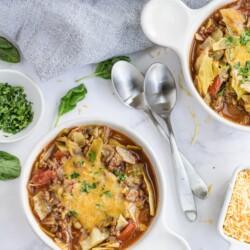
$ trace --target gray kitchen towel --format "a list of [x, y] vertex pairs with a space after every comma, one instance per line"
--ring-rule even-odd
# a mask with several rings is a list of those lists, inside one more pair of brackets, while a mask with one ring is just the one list
[[[98, 62], [117, 55], [123, 55], [142, 50], [153, 45], [144, 35], [140, 26], [140, 13], [143, 7], [150, 0], [0, 0], [0, 7], [1, 11], [0, 20], [0, 30], [17, 43], [25, 58], [31, 63], [42, 80], [47, 80], [64, 72], [72, 67]], [[205, 4], [210, 0], [182, 0], [193, 8], [198, 8]]]

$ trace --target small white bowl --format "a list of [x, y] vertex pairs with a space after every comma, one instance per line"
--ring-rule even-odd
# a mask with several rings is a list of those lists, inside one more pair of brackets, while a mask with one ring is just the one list
[[41, 121], [44, 110], [44, 102], [42, 94], [40, 90], [34, 82], [34, 81], [24, 74], [18, 71], [7, 69], [4, 69], [0, 70], [0, 82], [3, 83], [8, 83], [9, 85], [16, 86], [20, 86], [24, 88], [24, 92], [25, 92], [27, 96], [27, 100], [32, 102], [32, 109], [34, 113], [33, 119], [32, 121], [27, 127], [16, 134], [7, 134], [0, 130], [0, 143], [9, 143], [18, 141], [29, 135], [37, 126], [40, 122]]
[[250, 244], [242, 242], [226, 235], [223, 230], [223, 227], [227, 212], [229, 204], [230, 203], [233, 192], [233, 191], [238, 174], [242, 171], [248, 169], [250, 169], [250, 166], [246, 167], [238, 167], [235, 171], [229, 184], [228, 190], [226, 196], [221, 212], [218, 223], [218, 231], [220, 234], [230, 245], [229, 249], [232, 250], [249, 250], [250, 248]]
[[26, 162], [23, 169], [20, 184], [21, 200], [24, 211], [29, 223], [37, 235], [53, 250], [61, 250], [50, 237], [42, 231], [31, 210], [28, 197], [27, 184], [29, 180], [33, 164], [39, 154], [46, 145], [53, 140], [62, 129], [83, 125], [88, 125], [92, 124], [101, 125], [107, 125], [116, 130], [121, 132], [143, 147], [143, 149], [153, 166], [155, 171], [158, 187], [158, 200], [157, 213], [151, 225], [145, 234], [130, 247], [127, 249], [140, 250], [149, 250], [153, 249], [162, 250], [166, 248], [173, 250], [192, 250], [185, 240], [170, 230], [166, 224], [166, 216], [165, 218], [167, 202], [166, 201], [166, 185], [162, 168], [155, 153], [146, 141], [139, 136], [131, 129], [123, 125], [110, 121], [103, 120], [95, 118], [85, 118], [83, 119], [79, 119], [68, 122], [57, 127], [51, 131], [39, 142], [35, 145]]

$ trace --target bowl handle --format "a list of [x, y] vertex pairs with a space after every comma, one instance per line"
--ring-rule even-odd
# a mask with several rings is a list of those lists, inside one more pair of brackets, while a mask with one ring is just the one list
[[187, 241], [180, 236], [175, 233], [166, 226], [164, 222], [165, 220], [165, 216], [160, 216], [160, 217], [153, 226], [152, 230], [150, 229], [148, 233], [148, 236], [144, 235], [146, 236], [142, 240], [138, 242], [138, 249], [149, 250], [156, 249], [160, 249], [181, 250], [192, 250], [187, 242]]
[[199, 13], [198, 10], [193, 10], [188, 7], [180, 0], [151, 0], [144, 8], [141, 15], [141, 24], [143, 31], [148, 38], [153, 42], [160, 45], [170, 47], [178, 52], [182, 51], [183, 47], [184, 41], [189, 30], [190, 25], [197, 15]]
[[228, 249], [229, 250], [248, 250], [249, 248], [249, 246], [243, 246], [239, 244], [235, 243], [231, 243], [231, 244]]

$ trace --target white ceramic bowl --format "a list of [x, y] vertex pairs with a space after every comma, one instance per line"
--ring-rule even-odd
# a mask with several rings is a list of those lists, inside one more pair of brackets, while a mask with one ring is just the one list
[[28, 199], [28, 194], [26, 186], [28, 181], [33, 164], [41, 150], [64, 128], [68, 128], [81, 125], [93, 124], [102, 125], [107, 125], [125, 134], [131, 138], [137, 143], [142, 146], [149, 159], [154, 167], [158, 185], [159, 193], [158, 207], [156, 216], [152, 224], [146, 233], [133, 245], [128, 249], [139, 250], [151, 250], [153, 249], [162, 250], [167, 248], [171, 250], [190, 250], [190, 248], [186, 241], [171, 231], [166, 225], [166, 221], [165, 217], [166, 211], [166, 185], [163, 178], [162, 166], [160, 164], [155, 154], [148, 144], [130, 128], [108, 121], [90, 118], [84, 118], [84, 120], [75, 120], [64, 124], [54, 129], [38, 143], [30, 154], [23, 169], [20, 185], [21, 197], [22, 205], [28, 221], [36, 233], [49, 247], [55, 250], [61, 249], [55, 244], [53, 240], [46, 235], [40, 228], [31, 210]]
[[221, 212], [218, 224], [218, 231], [223, 238], [228, 242], [230, 243], [230, 245], [229, 249], [232, 250], [249, 250], [250, 248], [250, 244], [249, 244], [242, 242], [239, 241], [226, 235], [223, 231], [223, 227], [226, 216], [227, 211], [232, 195], [235, 183], [238, 175], [241, 171], [246, 169], [250, 169], [250, 165], [249, 167], [238, 167], [235, 171], [229, 184], [228, 190], [226, 196]]
[[[34, 116], [32, 121], [27, 127], [16, 134], [12, 135], [13, 134], [7, 134], [0, 131], [0, 143], [8, 143], [17, 141], [22, 139], [30, 134], [37, 126], [41, 120], [44, 110], [44, 102], [42, 94], [40, 90], [36, 85], [33, 80], [29, 78], [29, 77], [22, 73], [14, 70], [6, 69], [1, 69], [0, 72], [0, 82], [8, 83], [9, 84], [13, 86], [19, 86], [23, 87], [25, 92], [27, 95], [27, 99], [33, 103], [32, 107], [33, 113], [34, 111]], [[7, 135], [8, 137], [5, 136]]]
[[215, 119], [224, 124], [234, 128], [246, 131], [250, 131], [250, 126], [245, 126], [235, 123], [220, 116], [211, 108], [207, 105], [198, 92], [195, 87], [191, 76], [190, 69], [189, 59], [191, 46], [193, 39], [195, 33], [206, 18], [217, 9], [228, 3], [233, 2], [232, 0], [215, 0], [204, 7], [199, 9], [191, 9], [185, 5], [181, 0], [151, 0], [145, 7], [142, 12], [141, 21], [142, 28], [146, 36], [153, 42], [160, 45], [169, 47], [175, 50], [179, 56], [181, 61], [184, 75], [187, 84], [192, 94], [201, 106]]

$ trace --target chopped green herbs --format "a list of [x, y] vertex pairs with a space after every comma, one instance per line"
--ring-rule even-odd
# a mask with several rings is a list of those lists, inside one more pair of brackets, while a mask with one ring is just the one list
[[91, 183], [93, 184], [89, 184], [89, 188], [94, 189], [98, 186], [97, 185], [96, 183]]
[[227, 38], [226, 37], [225, 43], [229, 45], [233, 43], [233, 37], [231, 36]]
[[87, 93], [87, 90], [84, 84], [80, 84], [80, 85], [69, 90], [66, 94], [66, 95], [61, 98], [59, 107], [58, 108], [58, 116], [56, 121], [54, 127], [56, 127], [58, 123], [61, 116], [69, 112], [75, 108], [78, 102], [84, 99]]
[[239, 62], [234, 66], [238, 71], [238, 75], [241, 76], [242, 76], [243, 80], [242, 78], [242, 83], [245, 83], [250, 81], [249, 70], [250, 72], [250, 61], [246, 61], [245, 67], [243, 67], [239, 64], [241, 63]]
[[118, 176], [120, 171], [118, 170], [120, 169], [115, 169], [114, 172], [115, 175]]
[[81, 175], [79, 173], [75, 172], [72, 174], [71, 175], [71, 179], [74, 179], [79, 177]]
[[103, 172], [105, 170], [102, 168], [98, 168], [100, 169], [93, 174], [99, 174]]
[[89, 184], [85, 181], [84, 180], [82, 184], [83, 186], [81, 189], [82, 192], [89, 193], [89, 189], [95, 189], [99, 183], [100, 182], [94, 182], [90, 184]]
[[125, 181], [126, 179], [126, 175], [124, 174], [122, 174], [117, 178], [121, 181]]
[[83, 181], [82, 185], [83, 185], [82, 189], [81, 190], [82, 192], [89, 193], [89, 188], [87, 183], [85, 182], [87, 181]]
[[250, 40], [250, 30], [248, 30], [243, 34], [239, 36], [241, 37], [234, 36], [230, 36], [226, 38], [225, 43], [225, 44], [230, 45], [238, 46], [240, 45], [247, 46], [247, 45]]
[[85, 79], [93, 77], [99, 77], [105, 79], [111, 79], [111, 73], [113, 65], [117, 62], [122, 60], [125, 61], [129, 62], [131, 61], [130, 57], [126, 56], [120, 56], [116, 57], [103, 61], [98, 64], [96, 69], [94, 73], [91, 74], [80, 78], [81, 79], [76, 80], [76, 82], [79, 82]]
[[0, 83], [0, 128], [3, 132], [8, 133], [15, 134], [27, 127], [31, 123], [33, 119], [32, 103], [28, 100], [23, 88], [19, 86], [12, 86], [7, 83]]
[[241, 35], [240, 38], [240, 43], [243, 45], [247, 45], [247, 44], [250, 40], [250, 30], [248, 30], [244, 33], [246, 34]]
[[99, 203], [97, 203], [96, 206], [101, 209], [102, 207], [103, 206]]
[[91, 151], [89, 155], [90, 159], [93, 164], [94, 160], [95, 162], [96, 156], [95, 152]]
[[107, 196], [108, 198], [112, 198], [110, 197], [112, 196], [110, 191], [109, 190], [102, 193]]
[[69, 213], [71, 216], [77, 217], [78, 216], [77, 212], [76, 212], [72, 210], [70, 210]]

